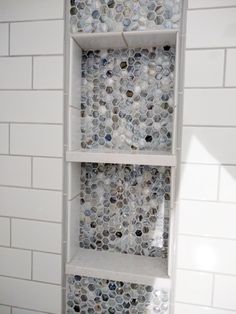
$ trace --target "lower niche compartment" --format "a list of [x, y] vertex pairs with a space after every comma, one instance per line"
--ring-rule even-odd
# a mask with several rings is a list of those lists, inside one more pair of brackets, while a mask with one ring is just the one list
[[171, 167], [159, 167], [136, 165], [103, 164], [91, 163], [81, 163], [80, 194], [80, 229], [79, 240], [81, 248], [103, 251], [115, 252], [148, 256], [152, 257], [167, 258], [169, 219], [167, 215], [170, 203]]
[[144, 285], [132, 283], [87, 277], [76, 275], [69, 275], [67, 278], [66, 303], [66, 314], [72, 314], [76, 313], [87, 314], [99, 313], [104, 314], [112, 314], [116, 313], [129, 314], [149, 314], [153, 313], [162, 314], [167, 314], [169, 305], [169, 290], [158, 287], [155, 283], [152, 285]]

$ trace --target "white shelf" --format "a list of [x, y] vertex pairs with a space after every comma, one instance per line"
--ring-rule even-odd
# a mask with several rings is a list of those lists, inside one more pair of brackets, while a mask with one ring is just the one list
[[107, 151], [103, 152], [99, 151], [83, 150], [76, 150], [74, 151], [70, 151], [66, 153], [66, 160], [69, 162], [80, 162], [103, 163], [127, 164], [147, 165], [158, 166], [169, 166], [176, 167], [176, 159], [175, 155], [164, 153], [142, 152], [144, 151], [131, 152]]
[[99, 33], [75, 33], [70, 36], [76, 41], [80, 48], [85, 50], [92, 49], [96, 49], [121, 48], [125, 48], [156, 47], [166, 45], [174, 45], [176, 42], [177, 34], [177, 30], [158, 30], [154, 31], [147, 31], [139, 32], [141, 31], [123, 32]]
[[163, 288], [169, 289], [170, 285], [170, 280], [167, 274], [167, 266], [162, 258], [149, 257], [117, 253], [111, 253], [102, 251], [98, 251], [86, 249], [79, 249], [77, 255], [66, 266], [66, 274], [78, 275], [120, 281], [149, 285], [154, 285]]

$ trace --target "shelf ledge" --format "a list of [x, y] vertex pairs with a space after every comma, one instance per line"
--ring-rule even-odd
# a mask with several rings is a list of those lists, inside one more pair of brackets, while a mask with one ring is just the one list
[[105, 252], [86, 249], [79, 249], [76, 255], [66, 266], [66, 275], [78, 275], [120, 281], [154, 286], [165, 289], [170, 289], [170, 279], [167, 274], [167, 266], [165, 261], [161, 258], [150, 257], [126, 254]]
[[175, 45], [178, 31], [176, 30], [155, 30], [151, 31], [133, 31], [125, 32], [91, 33], [74, 33], [70, 36], [76, 41], [80, 48], [85, 50], [92, 49], [105, 49], [112, 48], [116, 49], [121, 48], [126, 48], [157, 47], [167, 45]]
[[176, 167], [176, 156], [172, 154], [168, 153], [157, 153], [141, 151], [135, 152], [127, 152], [107, 151], [103, 152], [99, 151], [83, 150], [77, 150], [73, 151], [68, 151], [66, 154], [66, 160], [69, 162], [86, 162], [97, 163], [132, 164], [142, 165], [163, 166], [169, 166]]

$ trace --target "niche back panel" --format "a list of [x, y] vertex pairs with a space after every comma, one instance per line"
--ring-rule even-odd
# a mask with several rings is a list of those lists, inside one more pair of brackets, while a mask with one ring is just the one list
[[123, 49], [114, 50], [114, 49], [91, 51], [83, 51], [82, 56], [81, 108], [81, 149], [118, 150], [132, 151], [139, 150], [146, 150], [153, 151], [170, 152], [172, 147], [173, 118], [174, 104], [175, 49], [175, 46], [167, 46], [157, 48]]
[[169, 291], [161, 288], [156, 288], [155, 286], [135, 284], [136, 283], [129, 283], [88, 277], [84, 277], [77, 275], [67, 277], [67, 305], [66, 314], [73, 314], [77, 313], [86, 314], [92, 314], [96, 313], [107, 314], [113, 314], [117, 313], [128, 314], [152, 314], [156, 313], [161, 314], [167, 314], [168, 312]]
[[81, 163], [80, 224], [80, 247], [88, 249], [101, 250], [112, 252], [116, 252], [166, 258], [168, 249], [168, 219], [166, 216], [167, 208], [169, 208], [170, 199], [171, 169], [168, 167], [158, 167], [133, 165], [101, 164]]
[[179, 27], [181, 4], [181, 0], [103, 0], [71, 0], [70, 16], [71, 32], [107, 32], [130, 31], [139, 31], [161, 29], [175, 29]]

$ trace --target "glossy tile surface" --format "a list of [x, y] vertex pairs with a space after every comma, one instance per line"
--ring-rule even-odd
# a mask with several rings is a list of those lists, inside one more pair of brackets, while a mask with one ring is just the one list
[[84, 51], [82, 57], [81, 118], [81, 147], [84, 149], [104, 149], [142, 150], [170, 151], [172, 143], [172, 125], [174, 106], [174, 82], [175, 60], [175, 47], [167, 46], [159, 48], [141, 49], [125, 49], [115, 50], [111, 49], [98, 51]]
[[165, 208], [169, 206], [170, 194], [170, 167], [159, 167], [128, 165], [100, 164], [86, 164], [82, 163], [81, 170], [81, 184], [80, 233], [80, 246], [89, 249], [101, 250], [158, 257], [167, 257], [168, 235], [168, 218], [165, 218]]
[[124, 0], [126, 1], [118, 0], [71, 0], [70, 17], [71, 15], [70, 22], [72, 32], [100, 32], [125, 31], [133, 31], [138, 30], [142, 31], [148, 29], [176, 29], [179, 25], [181, 5], [181, 0]]
[[169, 294], [167, 290], [163, 289], [156, 289], [151, 286], [141, 285], [129, 283], [87, 277], [75, 276], [67, 276], [67, 305], [66, 314], [73, 314], [77, 313], [86, 314], [98, 313], [105, 314], [113, 314], [117, 313], [130, 314], [144, 314], [142, 313], [150, 314], [157, 313], [168, 314], [168, 306]]

